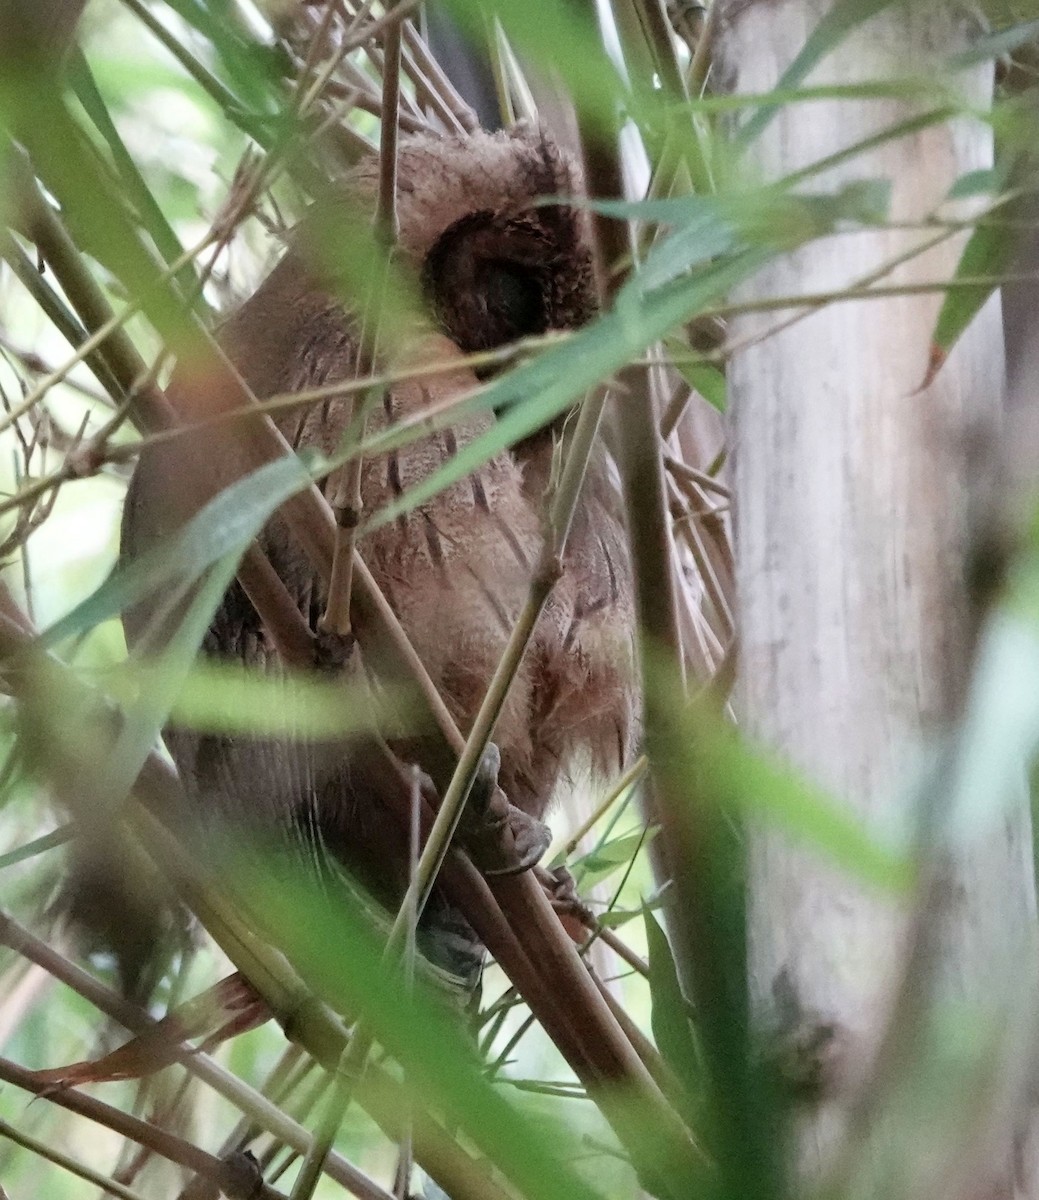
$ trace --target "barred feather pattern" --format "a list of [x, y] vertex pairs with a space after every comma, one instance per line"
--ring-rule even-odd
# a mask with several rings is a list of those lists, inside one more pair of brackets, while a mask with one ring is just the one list
[[[569, 162], [539, 134], [522, 131], [464, 139], [419, 137], [401, 143], [398, 249], [420, 277], [434, 250], [449, 277], [441, 293], [433, 280], [428, 324], [398, 335], [393, 362], [442, 362], [487, 340], [486, 331], [465, 326], [489, 304], [478, 294], [466, 244], [476, 211], [481, 255], [500, 230], [505, 254], [518, 248], [520, 268], [492, 266], [491, 271], [533, 271], [528, 275], [491, 280], [506, 291], [505, 325], [516, 311], [556, 330], [578, 325], [591, 314], [589, 262], [577, 216], [565, 207], [531, 209], [535, 196], [566, 193], [574, 185]], [[468, 730], [526, 596], [542, 544], [546, 492], [559, 427], [550, 427], [486, 462], [479, 470], [362, 538], [358, 548], [458, 723]], [[540, 818], [568, 765], [584, 758], [600, 773], [622, 766], [638, 733], [633, 686], [633, 600], [626, 531], [606, 452], [600, 447], [590, 465], [559, 580], [546, 606], [493, 736], [502, 757], [501, 784], [512, 803]], [[389, 902], [399, 892], [404, 862], [402, 841], [374, 807], [349, 746], [327, 751], [300, 743], [205, 735], [173, 730], [168, 741], [189, 786], [201, 803], [264, 834], [290, 831], [317, 859], [329, 849]], [[354, 379], [359, 366], [355, 324], [329, 289], [321, 285], [297, 245], [223, 328], [220, 338], [231, 360], [258, 398]], [[361, 487], [365, 515], [373, 513], [434, 473], [492, 425], [494, 413], [480, 413], [363, 463]], [[477, 378], [462, 361], [455, 370], [411, 378], [388, 389], [366, 420], [369, 433], [420, 413], [476, 386]], [[277, 669], [256, 615], [236, 584], [226, 597], [206, 640], [207, 652]], [[145, 456], [133, 484], [124, 522], [124, 552], [133, 555], [162, 533], [160, 456]], [[292, 446], [333, 453], [351, 417], [351, 400], [335, 399], [281, 415], [277, 422]], [[277, 517], [261, 539], [266, 553], [308, 618], [322, 611], [323, 587]], [[370, 203], [374, 177], [366, 167], [347, 186], [352, 204]], [[148, 614], [137, 613], [127, 621], [130, 640]]]

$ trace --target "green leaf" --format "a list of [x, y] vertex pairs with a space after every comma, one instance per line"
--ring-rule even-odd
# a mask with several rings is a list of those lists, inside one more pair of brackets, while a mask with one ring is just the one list
[[[98, 131], [108, 145], [121, 179], [145, 227], [167, 263], [172, 265], [182, 257], [184, 250], [161, 208], [152, 194], [124, 143], [103, 99], [87, 62], [78, 50], [71, 55], [70, 76], [75, 94]], [[187, 263], [180, 268], [177, 277], [185, 296], [194, 298], [199, 289], [197, 277], [191, 264]]]
[[185, 71], [148, 57], [138, 59], [91, 56], [90, 63], [99, 91], [109, 106], [115, 103], [124, 105], [163, 90], [181, 93], [194, 104], [211, 114], [218, 111], [211, 99]]
[[836, 799], [766, 755], [765, 750], [756, 750], [720, 732], [711, 739], [710, 768], [738, 805], [745, 817], [775, 826], [796, 839], [816, 848], [844, 870], [882, 889], [898, 893], [908, 890], [914, 880], [914, 868], [907, 850], [886, 843], [868, 830], [859, 817]]
[[[776, 91], [787, 91], [797, 88], [820, 62], [855, 29], [891, 5], [894, 0], [837, 0], [826, 12], [810, 35], [799, 53], [783, 73], [776, 86]], [[778, 110], [778, 104], [759, 109], [740, 129], [737, 140], [745, 146], [761, 134]]]
[[987, 61], [1002, 57], [1039, 39], [1039, 20], [1032, 20], [989, 33], [975, 40], [969, 49], [951, 58], [949, 64], [953, 70], [966, 69]]
[[507, 1100], [505, 1091], [485, 1079], [460, 1022], [450, 1020], [443, 1004], [434, 1002], [418, 984], [410, 989], [402, 985], [399, 973], [386, 969], [381, 949], [350, 905], [330, 903], [329, 893], [295, 880], [282, 880], [258, 875], [252, 882], [252, 904], [260, 911], [276, 945], [284, 948], [312, 988], [341, 1011], [362, 1014], [385, 1051], [402, 1064], [407, 1084], [452, 1127], [459, 1126], [468, 1142], [479, 1148], [523, 1195], [544, 1200], [593, 1200], [600, 1195], [572, 1166], [578, 1148], [573, 1132], [560, 1122], [534, 1124], [522, 1107]]
[[[270, 675], [237, 662], [207, 659], [193, 663], [172, 699], [169, 714], [172, 723], [206, 733], [230, 733], [250, 736], [275, 735], [316, 740], [340, 738], [372, 728], [373, 716], [369, 690], [341, 680], [335, 682], [308, 674], [286, 673]], [[130, 663], [107, 690], [115, 699], [124, 701], [153, 689], [166, 672], [163, 666]], [[400, 712], [400, 701], [394, 701], [394, 712]]]
[[[889, 179], [867, 178], [848, 182], [833, 192], [788, 191], [783, 183], [739, 192], [702, 196], [696, 195], [634, 201], [591, 200], [570, 203], [612, 217], [650, 221], [701, 234], [704, 248], [697, 248], [685, 267], [697, 265], [740, 243], [786, 243], [787, 234], [775, 234], [776, 225], [792, 224], [799, 229], [809, 225], [812, 232], [828, 233], [838, 221], [847, 220], [875, 224], [888, 218], [892, 186]], [[642, 282], [643, 291], [656, 286]]]
[[168, 5], [201, 33], [217, 53], [219, 62], [232, 86], [256, 113], [271, 114], [282, 112], [284, 102], [278, 91], [280, 67], [288, 68], [288, 60], [271, 48], [249, 37], [234, 5], [227, 0], [168, 0]]
[[688, 100], [679, 106], [681, 110], [707, 114], [724, 114], [765, 106], [773, 108], [822, 100], [913, 100], [946, 103], [950, 100], [948, 88], [939, 78], [904, 77], [877, 79], [853, 83], [829, 83], [788, 89], [776, 88], [764, 93], [707, 94]]
[[689, 1005], [681, 990], [671, 946], [663, 930], [647, 907], [642, 909], [647, 939], [651, 1002], [651, 1025], [655, 1042], [661, 1054], [685, 1089], [692, 1095], [699, 1089], [702, 1073], [689, 1015]]
[[970, 171], [959, 177], [948, 192], [948, 200], [954, 200], [972, 198], [979, 195], [990, 195], [996, 193], [1002, 185], [1004, 172], [989, 168]]
[[605, 928], [617, 929], [637, 918], [645, 912], [655, 912], [663, 909], [666, 903], [664, 895], [658, 894], [644, 900], [638, 910], [629, 910], [618, 908], [612, 908], [597, 914], [596, 919], [599, 925]]
[[[1016, 245], [1014, 231], [999, 221], [977, 226], [969, 238], [958, 263], [952, 282], [989, 275], [997, 279], [1009, 269]], [[940, 367], [958, 340], [999, 285], [987, 284], [952, 286], [946, 291], [932, 337], [936, 365]], [[932, 370], [928, 377], [928, 383], [936, 372]]]
[[788, 191], [783, 184], [755, 189], [749, 192], [710, 196], [693, 196], [641, 201], [588, 201], [587, 206], [603, 215], [645, 220], [673, 227], [670, 233], [655, 243], [618, 298], [618, 305], [651, 292], [722, 255], [734, 253], [742, 247], [762, 247], [776, 252], [791, 249], [813, 238], [829, 234], [842, 223], [874, 225], [886, 220], [890, 205], [891, 183], [887, 179], [864, 179], [850, 182], [834, 192], [814, 193]]
[[737, 733], [703, 704], [689, 704], [675, 713], [675, 689], [667, 666], [659, 663], [649, 676], [651, 691], [648, 704], [672, 715], [668, 716], [669, 770], [675, 774], [675, 784], [681, 792], [723, 813], [781, 830], [792, 838], [819, 851], [838, 866], [871, 885], [892, 893], [903, 893], [913, 884], [915, 869], [908, 847], [885, 842], [879, 833], [868, 829], [851, 809]]
[[4, 869], [66, 844], [76, 836], [75, 826], [70, 823], [0, 855], [0, 871]]
[[599, 925], [604, 928], [613, 929], [621, 928], [640, 915], [640, 911], [627, 910], [615, 908], [597, 915], [596, 919]]
[[951, 786], [943, 775], [943, 800], [948, 832], [954, 843], [966, 844], [978, 836], [986, 836], [1025, 795], [1027, 774], [1039, 757], [1039, 625], [1039, 610], [1025, 602], [1015, 587], [1006, 610], [996, 610], [990, 618], [979, 641], [974, 675], [961, 727]]
[[221, 491], [178, 532], [133, 561], [120, 564], [94, 593], [41, 635], [41, 642], [45, 649], [90, 630], [164, 585], [192, 581], [225, 555], [239, 556], [282, 502], [311, 484], [313, 478], [299, 457], [285, 457], [263, 467]]
[[512, 0], [491, 0], [477, 5], [470, 0], [450, 0], [445, 6], [478, 46], [484, 45], [489, 20], [499, 19], [511, 45], [537, 63], [540, 70], [557, 71], [580, 108], [584, 117], [605, 134], [614, 128], [618, 106], [627, 98], [628, 89], [597, 31], [594, 7], [570, 4], [563, 0], [541, 0], [537, 3], [516, 3]]
[[590, 888], [629, 864], [642, 846], [648, 843], [659, 831], [658, 826], [647, 829], [642, 829], [606, 842], [568, 864], [576, 882], [583, 888]]
[[[467, 445], [448, 463], [383, 508], [362, 527], [362, 532], [383, 526], [474, 471], [497, 454], [551, 422], [600, 380], [620, 369], [649, 345], [729, 290], [760, 267], [770, 255], [754, 248], [710, 266], [703, 273], [676, 281], [643, 297], [635, 287], [623, 289], [615, 308], [572, 337], [489, 384], [473, 396], [467, 411], [493, 408], [504, 413], [492, 427]], [[362, 449], [365, 455], [385, 452], [404, 442], [458, 420], [459, 409], [444, 419], [430, 419], [419, 432], [390, 430], [366, 441]]]
[[687, 384], [720, 413], [727, 412], [727, 381], [723, 371], [708, 363], [694, 363], [683, 361], [681, 355], [688, 352], [687, 348], [676, 343], [672, 343], [671, 348], [674, 355], [674, 365]]
[[171, 708], [196, 657], [214, 614], [234, 576], [241, 551], [235, 550], [218, 560], [208, 569], [163, 651], [161, 671], [155, 673], [151, 687], [140, 694], [135, 704], [126, 710], [125, 718], [103, 772], [99, 794], [109, 797], [113, 805], [127, 795], [168, 720]]
[[[653, 342], [729, 292], [776, 253], [830, 231], [841, 220], [878, 220], [886, 212], [889, 182], [863, 179], [827, 195], [800, 195], [769, 187], [749, 197], [724, 199], [696, 197], [652, 202], [652, 212], [667, 212], [687, 222], [655, 246], [638, 272], [620, 289], [613, 310], [562, 343], [493, 381], [443, 418], [432, 418], [418, 429], [388, 429], [366, 440], [360, 451], [366, 455], [383, 453], [453, 422], [466, 412], [492, 409], [503, 414], [490, 429], [460, 449], [456, 457], [369, 518], [361, 532], [382, 527], [482, 466], [486, 461], [555, 419], [591, 388], [621, 368]], [[325, 466], [338, 465], [358, 451], [351, 448]], [[595, 206], [607, 210], [613, 206], [605, 201]]]

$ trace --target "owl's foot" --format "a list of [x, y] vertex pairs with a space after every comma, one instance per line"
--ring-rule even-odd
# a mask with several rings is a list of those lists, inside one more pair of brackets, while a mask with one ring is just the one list
[[542, 882], [554, 907], [561, 911], [574, 911], [585, 907], [577, 891], [576, 882], [572, 874], [565, 864], [546, 870], [542, 878]]
[[487, 876], [519, 874], [535, 866], [547, 849], [551, 839], [548, 827], [510, 803], [498, 783], [500, 752], [492, 742], [485, 752], [464, 812], [459, 832], [462, 843], [476, 866]]
[[319, 670], [334, 674], [354, 665], [357, 657], [354, 653], [356, 642], [355, 636], [351, 633], [343, 635], [330, 630], [319, 627], [315, 634], [316, 665]]

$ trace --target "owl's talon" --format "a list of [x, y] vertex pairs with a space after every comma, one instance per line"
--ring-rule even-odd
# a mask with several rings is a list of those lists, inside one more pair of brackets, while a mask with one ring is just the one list
[[357, 639], [352, 632], [345, 635], [319, 628], [315, 635], [315, 643], [316, 667], [320, 670], [332, 673], [338, 672], [352, 662]]
[[489, 742], [484, 751], [471, 788], [466, 808], [467, 812], [474, 815], [479, 814], [485, 819], [490, 812], [495, 793], [499, 791], [498, 778], [501, 762], [500, 752], [495, 743]]
[[264, 1183], [263, 1173], [255, 1156], [251, 1151], [234, 1151], [222, 1160], [223, 1170], [220, 1186], [224, 1194], [232, 1200], [251, 1200], [262, 1192]]
[[546, 885], [549, 891], [551, 903], [556, 907], [564, 908], [568, 910], [582, 903], [576, 889], [576, 882], [572, 874], [564, 863], [554, 868], [549, 869], [546, 873]]
[[517, 874], [534, 867], [548, 847], [551, 836], [547, 826], [511, 804], [498, 784], [501, 755], [495, 743], [488, 743], [472, 786], [469, 801], [464, 811], [460, 831], [461, 840], [475, 865], [487, 876]]
[[512, 845], [509, 861], [499, 866], [479, 865], [486, 876], [505, 876], [519, 874], [536, 866], [548, 848], [551, 841], [551, 832], [547, 826], [516, 807], [510, 804], [507, 819]]

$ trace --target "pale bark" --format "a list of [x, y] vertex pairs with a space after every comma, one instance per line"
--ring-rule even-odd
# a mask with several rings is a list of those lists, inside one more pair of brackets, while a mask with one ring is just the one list
[[[738, 707], [742, 724], [883, 836], [907, 827], [917, 814], [908, 810], [927, 755], [935, 755], [962, 711], [972, 651], [966, 572], [972, 440], [998, 423], [1005, 374], [998, 299], [985, 306], [933, 383], [921, 391], [940, 295], [910, 295], [830, 305], [737, 354], [730, 368], [741, 650]], [[930, 890], [923, 913], [826, 865], [821, 856], [763, 828], [752, 829], [749, 935], [753, 999], [759, 1021], [782, 1038], [817, 1050], [823, 1095], [806, 1107], [797, 1142], [801, 1168], [813, 1174], [831, 1159], [858, 1087], [870, 1076], [914, 933], [926, 934], [925, 980], [938, 1000], [966, 1002], [975, 1037], [993, 1035], [984, 1084], [992, 1094], [972, 1097], [960, 1076], [937, 1077], [959, 1094], [962, 1162], [883, 1164], [898, 1195], [1013, 1195], [1017, 1087], [1004, 1034], [1017, 1027], [1014, 1002], [1035, 986], [1034, 903], [1029, 816], [1023, 786], [993, 801], [966, 838], [937, 860], [943, 887]], [[991, 165], [991, 137], [985, 124], [964, 119], [942, 124], [860, 154], [804, 186], [811, 191], [833, 191], [849, 181], [883, 177], [893, 182], [892, 221], [911, 222], [935, 210], [958, 175]], [[868, 22], [827, 58], [807, 83], [845, 83], [937, 73], [942, 57], [962, 47], [966, 25], [952, 5], [903, 4]], [[754, 173], [774, 180], [920, 112], [906, 101], [870, 100], [791, 104], [779, 110], [748, 156]], [[822, 0], [729, 3], [721, 55], [732, 89], [755, 94], [771, 89], [828, 7]], [[931, 230], [849, 232], [814, 242], [763, 270], [740, 298], [792, 296], [844, 288], [933, 235]], [[911, 285], [951, 277], [964, 242], [957, 238], [910, 260], [880, 282]], [[980, 108], [990, 101], [991, 71], [980, 68], [948, 78]], [[732, 325], [736, 343], [776, 325], [775, 313], [744, 316]], [[907, 1130], [890, 1130], [874, 1156], [887, 1157]], [[915, 1133], [934, 1152], [945, 1128]], [[937, 813], [946, 801], [939, 785], [929, 796]], [[867, 1124], [876, 1131], [881, 1117], [871, 1108]]]

